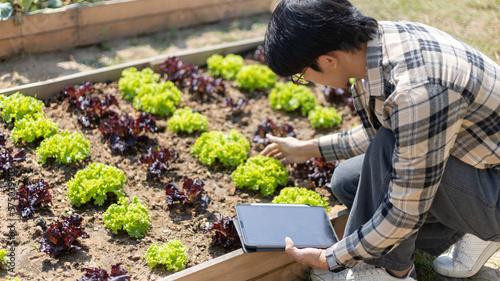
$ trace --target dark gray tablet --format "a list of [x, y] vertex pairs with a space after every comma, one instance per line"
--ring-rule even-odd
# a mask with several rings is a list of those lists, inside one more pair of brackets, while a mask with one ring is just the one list
[[236, 206], [236, 218], [234, 222], [242, 243], [243, 249], [248, 252], [259, 251], [281, 251], [285, 249], [285, 237], [290, 237], [293, 241], [295, 246], [302, 248], [306, 247], [323, 248], [327, 248], [336, 243], [338, 239], [324, 208], [320, 207], [298, 204], [274, 204], [256, 203], [254, 204], [241, 204]]

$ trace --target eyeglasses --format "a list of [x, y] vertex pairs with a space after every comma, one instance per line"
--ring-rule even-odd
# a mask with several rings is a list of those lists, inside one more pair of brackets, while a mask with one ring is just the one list
[[291, 80], [294, 84], [301, 85], [305, 85], [309, 83], [310, 82], [303, 78], [303, 76], [304, 74], [307, 69], [307, 67], [305, 71], [304, 69], [304, 72], [295, 74], [291, 76]]

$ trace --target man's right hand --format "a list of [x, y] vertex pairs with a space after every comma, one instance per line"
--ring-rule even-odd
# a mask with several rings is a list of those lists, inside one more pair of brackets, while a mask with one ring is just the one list
[[304, 163], [313, 157], [321, 157], [321, 154], [319, 150], [318, 144], [316, 139], [306, 141], [302, 141], [292, 137], [277, 137], [267, 134], [266, 136], [270, 141], [272, 143], [265, 147], [263, 151], [259, 154], [262, 155], [272, 157], [279, 160], [284, 164], [300, 163]]

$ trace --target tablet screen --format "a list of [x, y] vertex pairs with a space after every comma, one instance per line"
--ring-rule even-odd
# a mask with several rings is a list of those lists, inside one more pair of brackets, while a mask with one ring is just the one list
[[244, 246], [250, 249], [267, 248], [285, 248], [285, 237], [289, 237], [294, 241], [294, 245], [298, 247], [305, 247], [326, 248], [335, 244], [338, 240], [327, 214], [324, 208], [314, 206], [290, 204], [255, 204], [245, 205], [236, 205], [236, 212], [240, 227]]

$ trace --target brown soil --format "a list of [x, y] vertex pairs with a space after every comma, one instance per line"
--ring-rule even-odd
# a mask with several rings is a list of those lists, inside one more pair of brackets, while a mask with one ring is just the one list
[[[14, 146], [16, 151], [23, 147], [28, 151], [27, 161], [16, 165], [17, 174], [16, 181], [32, 180], [43, 178], [49, 183], [54, 202], [46, 208], [39, 210], [33, 219], [16, 221], [16, 274], [24, 280], [63, 280], [81, 278], [85, 268], [102, 266], [110, 270], [110, 265], [121, 262], [124, 268], [129, 269], [135, 280], [156, 280], [172, 273], [159, 266], [150, 271], [142, 256], [153, 242], [166, 242], [172, 239], [179, 239], [187, 246], [189, 259], [188, 268], [223, 254], [228, 250], [210, 246], [213, 233], [204, 234], [203, 229], [214, 220], [216, 215], [233, 216], [235, 204], [254, 202], [270, 202], [273, 196], [265, 197], [258, 193], [236, 187], [231, 180], [231, 173], [235, 168], [210, 167], [202, 164], [189, 153], [189, 149], [199, 135], [174, 134], [166, 130], [167, 118], [157, 118], [160, 129], [158, 133], [149, 133], [150, 141], [139, 145], [136, 150], [123, 156], [112, 152], [97, 129], [83, 129], [77, 125], [78, 110], [71, 108], [67, 102], [54, 99], [47, 102], [46, 115], [59, 123], [59, 129], [83, 133], [91, 142], [91, 157], [80, 163], [65, 165], [52, 161], [42, 164], [37, 163], [36, 144], [25, 146], [14, 144], [10, 138], [7, 146]], [[144, 239], [132, 239], [124, 231], [116, 235], [104, 227], [102, 218], [106, 209], [114, 200], [109, 200], [102, 208], [89, 203], [78, 208], [71, 204], [66, 195], [67, 188], [66, 183], [78, 171], [93, 162], [100, 162], [118, 167], [126, 173], [127, 181], [123, 189], [129, 197], [136, 196], [146, 204], [152, 219], [152, 226]], [[242, 116], [232, 116], [229, 109], [223, 105], [224, 96], [217, 96], [203, 100], [184, 89], [184, 100], [180, 107], [189, 106], [207, 116], [210, 123], [209, 130], [227, 131], [234, 127], [250, 140], [258, 123], [268, 117], [274, 121], [291, 123], [295, 127], [300, 139], [307, 139], [328, 133], [327, 130], [318, 131], [311, 128], [307, 118], [298, 113], [277, 112], [271, 108], [265, 92], [242, 93], [229, 82], [226, 96], [248, 98], [250, 102]], [[71, 214], [78, 214], [83, 216], [89, 238], [78, 238], [83, 247], [81, 251], [66, 253], [55, 259], [37, 249], [42, 235], [42, 228], [35, 223], [36, 218], [44, 218], [49, 225]], [[164, 186], [170, 178], [179, 184], [186, 177], [204, 180], [206, 191], [213, 201], [206, 210], [179, 206], [171, 210], [165, 204], [166, 197]], [[146, 152], [151, 145], [172, 148], [179, 153], [179, 159], [173, 164], [166, 177], [158, 182], [147, 178], [147, 166], [137, 163], [138, 156]], [[133, 108], [130, 101], [123, 100], [115, 82], [110, 84], [96, 84], [97, 88], [104, 94], [111, 93], [117, 94], [121, 111], [136, 117], [139, 112]], [[288, 166], [291, 175], [289, 185], [314, 187], [314, 183], [303, 178], [304, 174]], [[357, 121], [349, 109], [340, 104], [337, 109], [344, 114], [344, 122], [336, 130], [349, 128]], [[336, 200], [325, 187], [315, 189], [330, 200], [332, 207]], [[7, 202], [7, 183], [2, 180], [1, 202]], [[321, 104], [326, 105], [320, 87], [316, 86], [314, 90]], [[10, 137], [11, 127], [5, 123], [0, 132]], [[256, 156], [260, 150], [253, 142], [249, 156]], [[6, 238], [10, 230], [3, 224], [0, 233]], [[7, 217], [7, 206], [0, 209], [0, 216]], [[0, 246], [6, 248], [6, 239]]]

